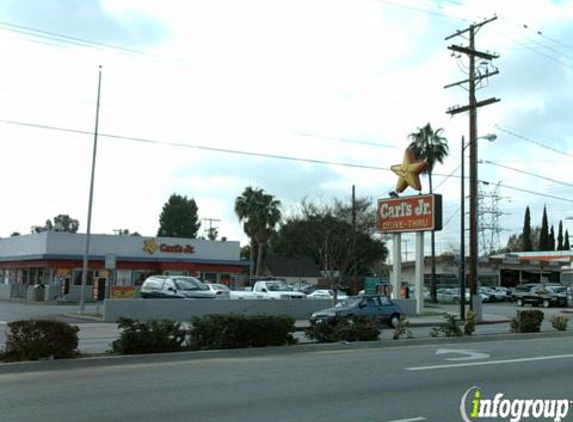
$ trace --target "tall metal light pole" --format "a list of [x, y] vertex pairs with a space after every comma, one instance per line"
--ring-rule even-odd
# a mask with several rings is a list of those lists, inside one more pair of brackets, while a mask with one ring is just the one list
[[88, 208], [87, 224], [85, 246], [83, 259], [82, 276], [80, 295], [80, 313], [84, 313], [85, 305], [85, 301], [84, 297], [87, 280], [90, 241], [91, 227], [91, 221], [93, 197], [94, 184], [96, 160], [99, 116], [101, 85], [102, 71], [102, 67], [100, 64], [99, 68], [98, 87], [94, 136], [92, 160], [92, 164]]

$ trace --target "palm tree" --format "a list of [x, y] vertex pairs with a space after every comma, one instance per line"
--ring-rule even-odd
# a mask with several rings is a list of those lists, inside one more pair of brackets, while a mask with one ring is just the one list
[[243, 224], [243, 229], [245, 233], [250, 238], [252, 247], [256, 242], [258, 246], [256, 274], [260, 275], [262, 268], [262, 261], [265, 247], [275, 227], [281, 221], [280, 201], [275, 199], [273, 195], [267, 194], [261, 189], [254, 189], [251, 187], [247, 187], [240, 196], [236, 198], [234, 209], [235, 213]]
[[[428, 175], [429, 187], [430, 194], [433, 194], [432, 174], [434, 166], [437, 162], [441, 164], [448, 154], [448, 148], [447, 139], [441, 135], [444, 129], [440, 128], [434, 131], [428, 122], [424, 127], [420, 128], [415, 132], [408, 134], [411, 141], [409, 147], [417, 158], [426, 161], [428, 164], [424, 173]], [[435, 253], [435, 234], [433, 230], [431, 233], [431, 269], [430, 296], [433, 303], [437, 303], [437, 295]]]

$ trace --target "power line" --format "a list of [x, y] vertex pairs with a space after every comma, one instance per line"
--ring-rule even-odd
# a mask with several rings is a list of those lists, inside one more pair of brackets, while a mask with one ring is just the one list
[[394, 145], [383, 144], [365, 141], [356, 140], [352, 139], [336, 137], [328, 136], [313, 134], [305, 132], [294, 132], [295, 135], [320, 139], [332, 140], [340, 142], [370, 146], [381, 148], [386, 148], [397, 149], [400, 148]]
[[[189, 144], [180, 142], [158, 140], [154, 139], [127, 136], [102, 133], [98, 133], [98, 137], [126, 140], [150, 144], [167, 145], [177, 147], [196, 149], [207, 151], [258, 157], [278, 159], [301, 162], [305, 162], [317, 164], [331, 165], [354, 168], [374, 170], [380, 170], [390, 172], [389, 168], [349, 163], [314, 159], [281, 155], [260, 153], [249, 151], [220, 148]], [[89, 131], [31, 123], [8, 120], [0, 120], [1, 123], [62, 132], [74, 133], [84, 135], [94, 135]]]
[[573, 154], [568, 153], [537, 141], [531, 139], [519, 134], [502, 127], [498, 124], [493, 125], [501, 131], [512, 136], [525, 141], [546, 149], [562, 155], [569, 156], [567, 157], [573, 158]]
[[[325, 165], [330, 165], [353, 168], [384, 171], [389, 172], [388, 168], [350, 163], [339, 162], [272, 154], [267, 154], [248, 151], [219, 148], [188, 144], [180, 142], [166, 141], [153, 139], [110, 134], [102, 133], [98, 133], [98, 137], [131, 141], [150, 144], [170, 146], [231, 154], [268, 158]], [[0, 119], [0, 123], [18, 126], [62, 132], [73, 133], [82, 135], [93, 136], [93, 132], [89, 131], [24, 122]], [[563, 201], [573, 203], [573, 200], [546, 194], [508, 185], [498, 184], [502, 187], [539, 196]], [[447, 175], [438, 173], [432, 173], [433, 176], [446, 177], [455, 177], [460, 178], [460, 176]], [[480, 183], [491, 184], [487, 181], [479, 180]]]
[[573, 184], [554, 179], [544, 176], [519, 169], [504, 165], [494, 162], [486, 160], [480, 161], [483, 163], [492, 165], [503, 168], [523, 174], [549, 181], [569, 187], [573, 188]]
[[415, 7], [406, 5], [387, 0], [369, 0], [372, 2], [384, 4], [413, 11], [419, 12], [427, 14], [444, 18], [457, 20], [469, 22], [471, 20], [444, 13], [432, 11], [432, 10]]
[[17, 33], [64, 43], [92, 48], [102, 49], [103, 48], [116, 50], [125, 53], [149, 56], [153, 55], [137, 50], [110, 44], [103, 43], [82, 38], [67, 35], [26, 26], [18, 25], [3, 21], [0, 21], [0, 30], [2, 30]]

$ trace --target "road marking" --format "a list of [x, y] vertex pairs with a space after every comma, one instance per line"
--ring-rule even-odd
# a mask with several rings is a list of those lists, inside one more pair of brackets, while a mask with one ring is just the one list
[[427, 419], [424, 417], [414, 417], [416, 418], [404, 419], [388, 421], [383, 421], [386, 422], [409, 422], [422, 421]]
[[564, 359], [573, 358], [573, 354], [568, 354], [564, 355], [559, 355], [524, 358], [515, 359], [499, 360], [489, 361], [473, 362], [453, 364], [433, 365], [429, 366], [413, 367], [406, 368], [406, 370], [413, 371], [440, 369], [453, 368], [474, 366], [487, 365], [494, 365], [511, 363], [515, 363], [536, 361], [549, 360]]
[[435, 354], [438, 355], [456, 353], [461, 354], [466, 356], [454, 358], [445, 358], [445, 360], [452, 361], [472, 360], [481, 359], [486, 359], [490, 357], [490, 355], [485, 353], [468, 350], [448, 349], [438, 349]]

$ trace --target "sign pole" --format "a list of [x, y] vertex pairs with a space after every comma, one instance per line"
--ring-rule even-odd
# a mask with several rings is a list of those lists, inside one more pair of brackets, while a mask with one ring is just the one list
[[415, 275], [415, 289], [416, 307], [416, 311], [417, 315], [422, 315], [424, 311], [424, 297], [423, 293], [424, 281], [424, 231], [420, 231], [416, 233], [416, 252]]
[[400, 298], [401, 266], [401, 233], [393, 233], [393, 267], [391, 285], [392, 283], [392, 294], [391, 296], [393, 299]]

